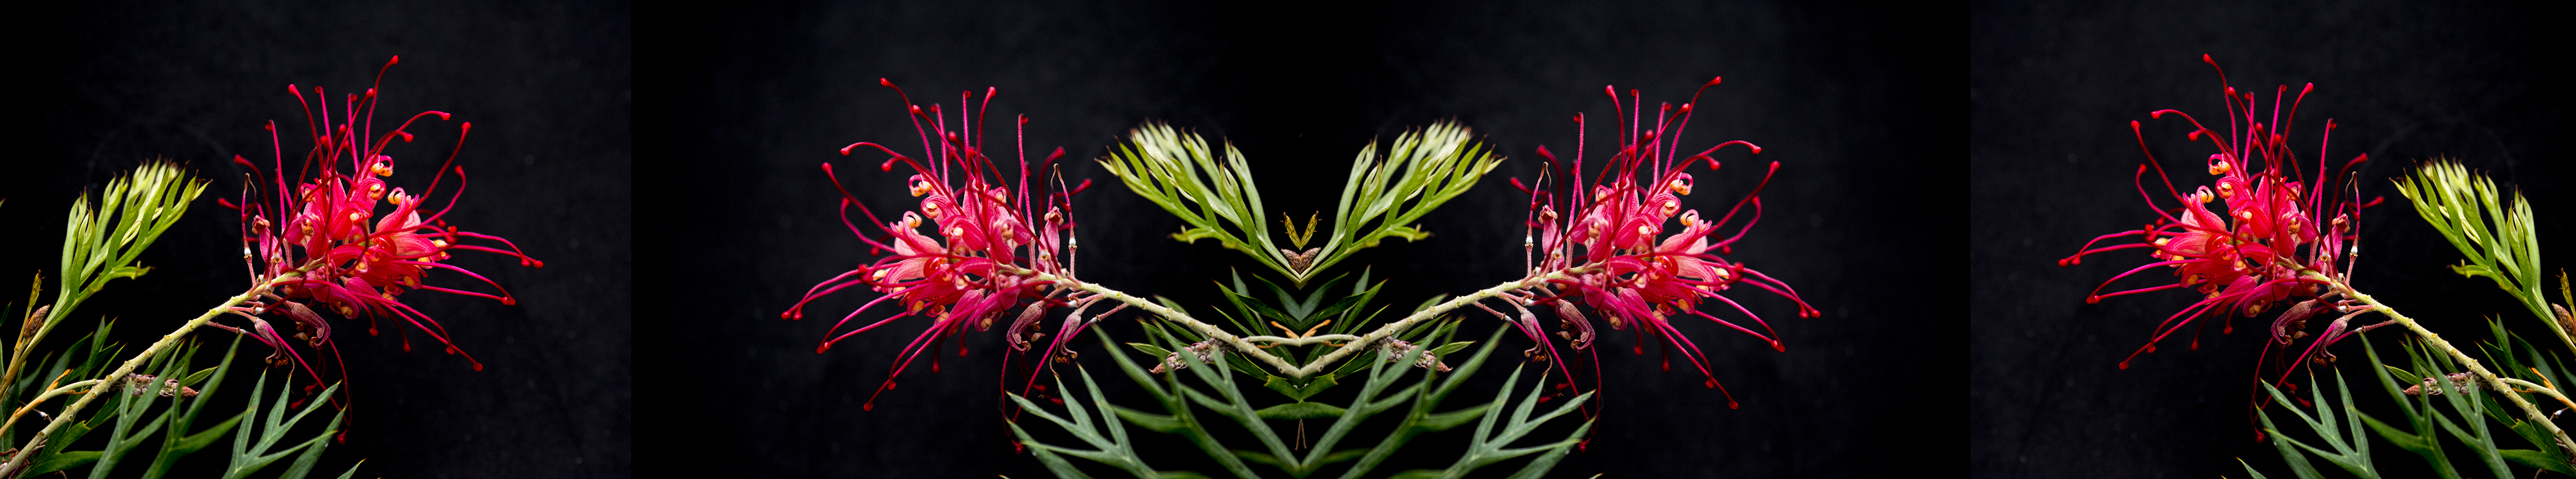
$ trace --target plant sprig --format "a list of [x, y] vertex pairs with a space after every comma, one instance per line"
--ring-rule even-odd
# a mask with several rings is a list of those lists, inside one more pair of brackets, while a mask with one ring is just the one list
[[[1113, 149], [1100, 164], [1136, 193], [1183, 220], [1183, 230], [1171, 236], [1186, 243], [1212, 238], [1226, 248], [1240, 251], [1301, 286], [1324, 270], [1363, 249], [1373, 247], [1390, 238], [1419, 240], [1430, 236], [1415, 221], [1470, 188], [1504, 159], [1472, 139], [1468, 129], [1451, 122], [1443, 122], [1399, 136], [1381, 155], [1376, 142], [1365, 146], [1354, 160], [1323, 246], [1297, 251], [1279, 248], [1267, 225], [1268, 213], [1241, 152], [1228, 142], [1219, 156], [1204, 138], [1153, 122], [1131, 131], [1128, 142]], [[1317, 231], [1313, 217], [1301, 232], [1283, 213], [1281, 221], [1291, 242], [1302, 249]]]
[[2519, 191], [2512, 192], [2510, 208], [2505, 207], [2500, 188], [2491, 179], [2469, 172], [2466, 167], [2454, 161], [2439, 159], [2415, 169], [2412, 175], [2395, 181], [2400, 193], [2409, 199], [2416, 211], [2467, 258], [2452, 270], [2464, 276], [2489, 278], [2540, 319], [2571, 349], [2576, 349], [2576, 340], [2556, 321], [2541, 292], [2545, 279], [2541, 271], [2533, 209]]

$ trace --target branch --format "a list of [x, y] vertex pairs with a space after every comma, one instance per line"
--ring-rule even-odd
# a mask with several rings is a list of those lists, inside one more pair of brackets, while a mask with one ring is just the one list
[[[229, 312], [231, 307], [257, 297], [277, 285], [300, 278], [304, 269], [285, 273], [261, 283], [221, 303], [162, 337], [130, 359], [122, 363], [118, 369], [95, 381], [111, 384], [122, 379], [163, 349], [177, 343], [195, 329], [207, 323], [216, 316]], [[113, 387], [93, 387], [90, 391], [56, 415], [50, 423], [25, 443], [31, 446], [41, 444], [44, 439], [56, 430], [74, 420], [77, 413]], [[0, 464], [0, 477], [6, 477], [22, 469], [39, 447], [23, 447], [5, 464]]]
[[[2513, 394], [2506, 377], [2500, 378], [2491, 372], [2478, 361], [2455, 347], [2435, 333], [2423, 327], [2416, 321], [2377, 301], [2373, 297], [2359, 292], [2340, 279], [2323, 275], [2313, 271], [2307, 271], [2302, 274], [2307, 279], [2322, 281], [2348, 296], [2373, 307], [2372, 311], [2390, 318], [2412, 332], [2427, 344], [2445, 352], [2491, 389], [2508, 392], [2500, 395], [2507, 398], [2533, 421], [2544, 426], [2552, 433], [2559, 448], [2565, 451], [2576, 451], [2576, 443], [2544, 413], [2533, 404], [2518, 394]], [[2552, 396], [2567, 400], [2550, 389]]]

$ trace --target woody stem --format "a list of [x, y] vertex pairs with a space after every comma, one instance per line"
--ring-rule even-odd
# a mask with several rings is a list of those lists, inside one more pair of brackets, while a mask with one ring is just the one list
[[2418, 322], [2375, 300], [2372, 296], [2359, 292], [2340, 279], [2309, 271], [2302, 273], [2306, 279], [2323, 281], [2344, 294], [2372, 307], [2372, 311], [2390, 318], [2413, 333], [2426, 344], [2443, 351], [2464, 367], [2488, 388], [2497, 391], [2525, 413], [2529, 420], [2548, 428], [2561, 451], [2576, 451], [2576, 443], [2544, 413], [2535, 405], [2519, 394], [2513, 393], [2512, 386], [2491, 372], [2480, 362], [2457, 348], [2437, 334], [2421, 326]]
[[165, 335], [97, 381], [87, 393], [55, 415], [52, 421], [20, 447], [18, 452], [4, 464], [0, 464], [0, 477], [7, 477], [21, 470], [50, 434], [74, 420], [79, 412], [105, 392], [117, 388], [105, 386], [114, 384], [148, 361], [159, 352], [178, 342], [198, 327], [207, 323], [217, 316], [229, 312], [232, 307], [254, 298], [280, 284], [301, 278], [303, 270], [287, 272], [254, 286], [210, 309]]

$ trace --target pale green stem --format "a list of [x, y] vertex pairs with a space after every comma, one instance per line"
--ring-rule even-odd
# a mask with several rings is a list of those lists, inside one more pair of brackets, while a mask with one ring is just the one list
[[2327, 276], [2311, 271], [2307, 271], [2302, 275], [2307, 279], [2324, 281], [2342, 293], [2372, 307], [2372, 311], [2390, 318], [2416, 335], [2427, 345], [2445, 352], [2491, 389], [2505, 392], [2499, 395], [2508, 399], [2525, 413], [2530, 420], [2543, 426], [2552, 433], [2559, 448], [2570, 453], [2576, 453], [2576, 443], [2544, 413], [2533, 404], [2518, 394], [2513, 394], [2507, 382], [2484, 367], [2482, 363], [2455, 347], [2435, 333], [2423, 327], [2416, 321], [2377, 301], [2373, 297], [2359, 292], [2337, 278]]
[[2559, 400], [2571, 408], [2576, 408], [2576, 401], [2572, 401], [2555, 389], [2511, 377], [2499, 377], [2504, 383], [2521, 388], [2520, 392], [2534, 392], [2541, 393]]
[[[257, 285], [212, 308], [164, 336], [127, 361], [110, 374], [96, 380], [105, 383], [114, 383], [149, 361], [154, 355], [184, 338], [196, 328], [229, 311], [231, 307], [257, 297], [279, 284], [301, 277], [302, 270], [288, 272]], [[6, 464], [0, 464], [0, 477], [6, 477], [20, 470], [49, 434], [74, 420], [78, 413], [105, 392], [115, 387], [95, 387], [56, 415], [50, 423], [27, 441]]]
[[[81, 387], [98, 384], [99, 380], [92, 379], [80, 381], [58, 387], [39, 394], [25, 405], [13, 412], [8, 419], [8, 425], [13, 425], [25, 414], [33, 410], [39, 405], [53, 397], [74, 391]], [[5, 433], [7, 426], [0, 426], [0, 433]]]
[[1246, 341], [1253, 342], [1264, 342], [1294, 346], [1302, 346], [1359, 340], [1359, 336], [1344, 334], [1326, 334], [1311, 336], [1302, 336], [1293, 338], [1274, 336], [1250, 336], [1242, 338]]
[[[1399, 320], [1381, 326], [1363, 336], [1323, 335], [1294, 339], [1269, 336], [1238, 337], [1215, 326], [1195, 319], [1186, 314], [1143, 299], [1096, 284], [1030, 270], [1008, 271], [1028, 275], [1032, 281], [1045, 281], [1118, 301], [1172, 321], [1228, 346], [1293, 378], [1307, 378], [1335, 363], [1422, 322], [1431, 320], [1453, 310], [1512, 291], [1540, 286], [1551, 280], [1570, 278], [1572, 274], [1581, 274], [1587, 267], [1576, 267], [1504, 283], [1425, 308]], [[1348, 341], [1340, 347], [1301, 366], [1292, 364], [1251, 344], [1254, 340], [1295, 345], [1332, 341]]]

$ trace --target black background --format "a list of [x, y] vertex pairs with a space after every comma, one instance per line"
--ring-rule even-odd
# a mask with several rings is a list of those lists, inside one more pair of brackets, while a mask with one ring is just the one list
[[[96, 190], [149, 157], [168, 157], [215, 183], [181, 222], [140, 259], [155, 271], [139, 280], [120, 280], [81, 308], [71, 325], [118, 316], [120, 338], [138, 346], [246, 286], [232, 213], [213, 200], [238, 194], [244, 170], [228, 162], [236, 154], [267, 164], [273, 155], [263, 121], [295, 134], [308, 126], [285, 85], [321, 86], [334, 96], [362, 92], [389, 56], [403, 59], [384, 77], [380, 121], [397, 121], [425, 108], [452, 112], [456, 122], [427, 121], [411, 129], [420, 139], [385, 150], [397, 159], [395, 185], [421, 191], [456, 139], [458, 121], [476, 124], [459, 160], [473, 182], [448, 218], [465, 229], [510, 238], [548, 266], [522, 269], [512, 258], [463, 252], [451, 262], [489, 276], [517, 295], [518, 305], [432, 292], [407, 293], [402, 300], [442, 321], [457, 344], [488, 366], [479, 372], [415, 334], [413, 352], [402, 352], [390, 323], [381, 337], [369, 337], [356, 319], [336, 323], [357, 406], [347, 444], [333, 447], [319, 474], [334, 474], [365, 458], [362, 477], [619, 477], [631, 473], [630, 289], [630, 28], [628, 7], [618, 3], [442, 2], [407, 5], [305, 5], [298, 2], [86, 2], [74, 10], [12, 16], [10, 34], [15, 98], [7, 135], [13, 147], [0, 178], [0, 224], [9, 224], [9, 254], [0, 256], [12, 289], [39, 268], [54, 277], [64, 212], [77, 193]], [[487, 292], [490, 287], [453, 273], [431, 273], [429, 283]], [[292, 133], [283, 138], [291, 156], [311, 142]], [[81, 335], [82, 326], [57, 330], [57, 341]], [[266, 355], [254, 342], [243, 353], [248, 360]], [[433, 201], [443, 202], [455, 183], [452, 178]]]
[[[1180, 245], [1166, 238], [1178, 222], [1125, 190], [1087, 161], [1138, 122], [1161, 119], [1243, 148], [1275, 213], [1327, 210], [1351, 156], [1364, 143], [1442, 118], [1459, 118], [1512, 159], [1479, 187], [1424, 220], [1433, 239], [1387, 245], [1346, 265], [1375, 264], [1395, 304], [1481, 288], [1518, 276], [1521, 207], [1503, 178], [1534, 174], [1536, 145], [1570, 154], [1575, 144], [1574, 112], [1609, 117], [1602, 84], [1642, 89], [1649, 100], [1679, 102], [1713, 75], [1727, 78], [1703, 99], [1683, 146], [1695, 149], [1738, 138], [1764, 145], [1765, 154], [1722, 153], [1723, 173], [1694, 172], [1703, 183], [1686, 207], [1720, 210], [1753, 185], [1764, 162], [1785, 164], [1766, 194], [1766, 217], [1733, 256], [1799, 288], [1825, 315], [1801, 321], [1784, 299], [1738, 294], [1777, 326], [1789, 350], [1781, 354], [1707, 322], [1675, 322], [1703, 346], [1743, 409], [1732, 410], [1691, 371], [1655, 372], [1653, 356], [1605, 355], [1607, 409], [1588, 452], [1571, 456], [1556, 475], [1569, 477], [1858, 476], [1955, 465], [1957, 328], [1956, 189], [1956, 103], [1934, 100], [1954, 86], [1955, 16], [1845, 8], [1670, 4], [1411, 3], [1376, 7], [1212, 7], [1184, 2], [1082, 7], [1016, 2], [901, 5], [729, 2], [693, 11], [645, 46], [664, 55], [642, 70], [670, 101], [645, 118], [647, 184], [668, 192], [642, 198], [654, 271], [644, 284], [658, 303], [643, 318], [646, 380], [652, 420], [646, 470], [703, 470], [758, 477], [1045, 477], [1035, 461], [1013, 453], [1000, 415], [998, 333], [969, 333], [969, 358], [946, 357], [940, 375], [919, 364], [868, 413], [860, 410], [920, 321], [870, 332], [815, 355], [827, 324], [872, 295], [848, 293], [819, 303], [802, 323], [777, 318], [808, 287], [871, 257], [833, 216], [836, 195], [816, 165], [835, 161], [856, 192], [882, 215], [913, 207], [897, 173], [877, 173], [875, 153], [842, 158], [833, 149], [861, 140], [917, 151], [914, 131], [882, 77], [906, 87], [916, 102], [957, 102], [955, 92], [998, 86], [990, 137], [1006, 140], [1010, 114], [1029, 114], [1028, 154], [1067, 148], [1070, 178], [1105, 182], [1077, 199], [1082, 277], [1133, 293], [1167, 295], [1192, 306], [1217, 301], [1207, 283], [1243, 261], [1212, 244]], [[1416, 440], [1420, 460], [1379, 470], [1441, 466], [1456, 456]], [[1192, 452], [1148, 453], [1158, 468], [1191, 467]], [[1084, 360], [1111, 377], [1094, 344], [1083, 339]], [[1480, 336], [1494, 323], [1471, 317], [1467, 335]], [[1514, 337], [1500, 355], [1527, 345]]]
[[[2189, 292], [2166, 292], [2113, 298], [2088, 306], [2082, 298], [2102, 280], [2149, 261], [2144, 254], [2117, 252], [2062, 269], [2054, 264], [2095, 236], [2137, 227], [2153, 217], [2130, 182], [2142, 158], [2126, 122], [2144, 121], [2145, 139], [2183, 190], [2209, 183], [2202, 158], [2214, 151], [2206, 142], [2188, 143], [2182, 119], [2148, 120], [2148, 111], [2174, 107], [2208, 122], [2225, 122], [2218, 77], [2199, 57], [2210, 53], [2237, 87], [2269, 95], [2276, 85], [2317, 85], [2300, 110], [2290, 144], [2309, 162], [2326, 118], [2339, 123], [2329, 155], [2336, 163], [2366, 152], [2373, 159], [2357, 173], [2364, 197], [2384, 196], [2389, 203], [2365, 212], [2356, 285], [2459, 344], [2486, 341], [2484, 317], [2501, 316], [2511, 327], [2533, 326], [2531, 317], [2485, 279], [2467, 280], [2440, 268], [2461, 257], [2412, 211], [2388, 180], [2420, 161], [2444, 155], [2522, 188], [2536, 206], [2547, 271], [2566, 267], [2571, 199], [2564, 189], [2537, 187], [2566, 181], [2571, 99], [2556, 68], [2570, 52], [2544, 11], [2512, 5], [2197, 2], [2137, 4], [1977, 2], [1971, 9], [1970, 64], [1972, 359], [1970, 462], [1975, 475], [2002, 477], [2244, 477], [2240, 457], [2277, 477], [2288, 473], [2271, 447], [2256, 442], [2247, 407], [2263, 333], [2206, 331], [2196, 352], [2180, 334], [2124, 371], [2114, 367], [2149, 337], [2156, 322], [2194, 300]], [[2363, 364], [2358, 340], [2336, 346], [2366, 410], [2386, 400], [2352, 365]], [[2390, 472], [2420, 467], [2421, 461], [2390, 446], [2378, 460]], [[2144, 272], [2104, 291], [2150, 286], [2171, 277]], [[2236, 326], [2261, 331], [2268, 318], [2236, 320]], [[2372, 332], [2385, 349], [2404, 332]]]

